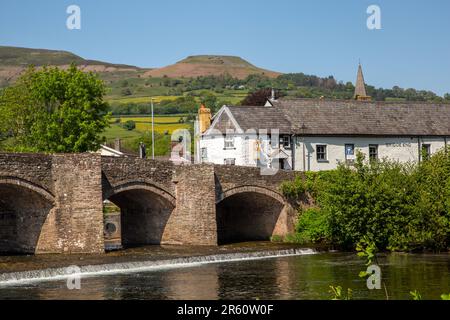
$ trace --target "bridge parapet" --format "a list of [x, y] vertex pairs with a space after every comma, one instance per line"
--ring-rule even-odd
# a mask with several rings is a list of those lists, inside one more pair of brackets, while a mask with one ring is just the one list
[[53, 156], [42, 154], [18, 154], [0, 153], [0, 179], [6, 179], [17, 180], [18, 184], [22, 181], [41, 188], [53, 195], [54, 193], [54, 187], [52, 175], [52, 166]]

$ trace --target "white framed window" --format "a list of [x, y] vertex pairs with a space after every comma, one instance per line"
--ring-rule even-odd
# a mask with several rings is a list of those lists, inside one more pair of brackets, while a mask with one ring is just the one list
[[316, 153], [317, 161], [320, 162], [327, 161], [327, 146], [325, 145], [317, 145], [316, 148]]
[[234, 158], [228, 158], [224, 159], [224, 164], [227, 165], [235, 165], [235, 163], [236, 159]]
[[289, 135], [285, 135], [280, 137], [280, 146], [282, 146], [286, 149], [289, 149], [291, 146], [291, 140]]
[[224, 143], [224, 149], [233, 149], [235, 148], [235, 144], [234, 137], [232, 136], [225, 136]]

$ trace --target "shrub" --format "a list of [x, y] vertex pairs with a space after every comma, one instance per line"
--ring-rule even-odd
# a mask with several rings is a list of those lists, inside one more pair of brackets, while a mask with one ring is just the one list
[[130, 120], [126, 121], [123, 125], [123, 129], [124, 128], [130, 131], [134, 130], [136, 127], [136, 123], [134, 121]]
[[297, 177], [291, 182], [283, 183], [281, 188], [284, 195], [297, 201], [305, 191], [313, 196], [318, 208], [307, 210], [300, 215], [297, 226], [297, 237], [315, 242], [327, 240], [344, 248], [353, 249], [362, 238], [369, 238], [378, 248], [399, 251], [422, 249], [442, 250], [450, 246], [450, 154], [442, 151], [419, 164], [401, 164], [397, 162], [384, 161], [368, 163], [360, 154], [354, 168], [342, 165], [333, 171], [320, 173], [307, 173], [305, 179]]
[[296, 233], [302, 236], [300, 237], [308, 242], [326, 242], [330, 239], [327, 213], [325, 211], [318, 208], [309, 208], [301, 213], [296, 226]]

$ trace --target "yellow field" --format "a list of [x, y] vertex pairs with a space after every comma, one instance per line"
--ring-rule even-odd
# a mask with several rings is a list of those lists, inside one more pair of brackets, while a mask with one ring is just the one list
[[[186, 116], [177, 116], [160, 116], [153, 118], [155, 119], [154, 128], [156, 132], [163, 134], [167, 131], [170, 135], [173, 132], [178, 129], [188, 129], [191, 127], [191, 123], [179, 123], [180, 118], [186, 118]], [[134, 121], [136, 124], [136, 129], [133, 131], [142, 133], [146, 132], [151, 131], [151, 117], [147, 116], [146, 117], [126, 116], [122, 116], [119, 118], [122, 124], [128, 121]], [[111, 125], [115, 127], [115, 117], [110, 120]]]
[[[170, 134], [174, 132], [175, 130], [180, 129], [189, 129], [191, 125], [187, 124], [156, 124], [155, 122], [154, 130], [155, 128], [155, 132], [162, 133], [166, 131]], [[136, 123], [136, 130], [141, 132], [150, 131], [151, 131], [151, 123]]]
[[[155, 125], [157, 123], [165, 124], [163, 123], [178, 123], [181, 117], [182, 116], [159, 116], [154, 118]], [[121, 122], [125, 122], [130, 120], [135, 122], [138, 123], [151, 123], [151, 117], [142, 117], [124, 116], [120, 116]]]
[[[120, 104], [137, 103], [135, 104], [144, 103], [150, 103], [150, 101], [151, 97], [123, 97], [125, 98], [112, 99], [108, 100], [109, 103]], [[180, 97], [178, 96], [154, 96], [153, 98], [152, 96], [154, 104], [159, 103], [163, 100], [174, 100]]]

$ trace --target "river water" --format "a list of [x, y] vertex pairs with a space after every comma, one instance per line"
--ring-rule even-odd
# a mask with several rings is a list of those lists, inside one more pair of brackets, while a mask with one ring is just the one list
[[[385, 290], [368, 290], [364, 279], [358, 278], [358, 272], [365, 269], [364, 262], [353, 253], [342, 253], [260, 244], [246, 245], [217, 248], [175, 248], [147, 247], [99, 256], [0, 257], [0, 299], [330, 299], [330, 285], [353, 289], [353, 299], [386, 299]], [[410, 299], [409, 291], [418, 290], [424, 299], [439, 299], [441, 294], [450, 292], [450, 254], [397, 254], [379, 255], [378, 261], [382, 271], [382, 277], [390, 299]], [[61, 267], [72, 264], [81, 265], [80, 289], [68, 290], [67, 279], [61, 275]]]

